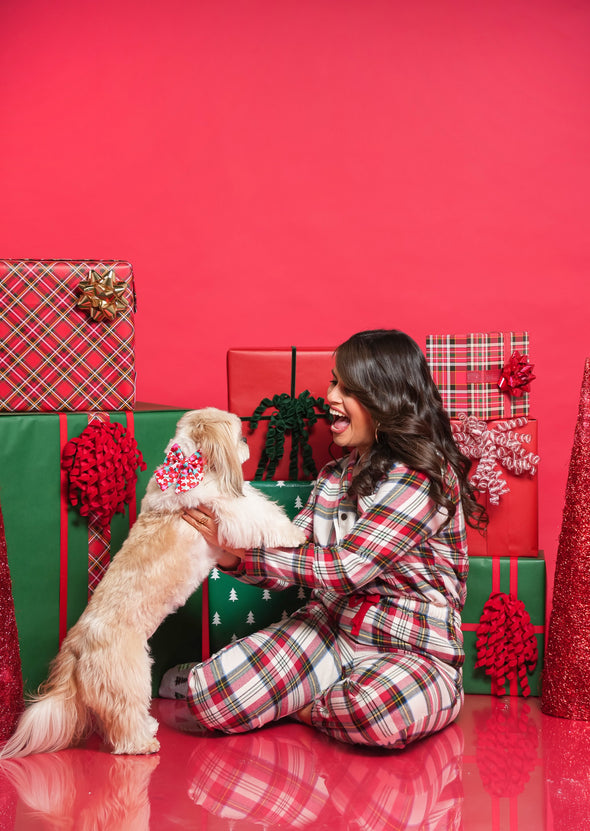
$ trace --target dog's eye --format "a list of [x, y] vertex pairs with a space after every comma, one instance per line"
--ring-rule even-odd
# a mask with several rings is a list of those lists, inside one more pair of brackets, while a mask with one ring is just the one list
[[244, 436], [242, 436], [241, 439], [242, 442], [247, 444], [247, 438]]

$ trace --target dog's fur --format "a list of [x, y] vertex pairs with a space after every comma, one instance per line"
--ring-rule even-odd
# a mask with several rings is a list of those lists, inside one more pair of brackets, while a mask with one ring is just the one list
[[151, 476], [138, 518], [76, 625], [68, 633], [51, 667], [49, 677], [22, 715], [15, 733], [0, 751], [0, 759], [60, 750], [80, 742], [95, 726], [117, 754], [149, 754], [160, 749], [155, 735], [159, 724], [149, 714], [151, 691], [151, 661], [147, 641], [166, 616], [182, 605], [206, 577], [215, 562], [215, 552], [181, 516], [181, 509], [201, 505], [216, 511], [220, 539], [231, 548], [248, 548], [260, 546], [299, 546], [303, 541], [302, 530], [293, 525], [281, 508], [243, 480], [241, 465], [249, 456], [238, 416], [212, 408], [187, 412], [179, 421], [175, 437], [168, 443], [167, 451], [177, 442], [186, 457], [200, 449], [206, 461], [203, 481], [194, 489], [177, 494], [173, 485], [163, 492]]

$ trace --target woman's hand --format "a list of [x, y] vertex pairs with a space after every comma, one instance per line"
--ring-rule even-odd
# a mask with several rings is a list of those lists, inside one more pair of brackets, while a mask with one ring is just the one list
[[222, 569], [231, 570], [235, 569], [243, 558], [245, 554], [245, 549], [234, 549], [228, 547], [219, 540], [218, 529], [216, 517], [214, 513], [204, 508], [188, 508], [183, 510], [181, 515], [183, 519], [200, 533], [208, 544], [216, 550], [217, 562]]

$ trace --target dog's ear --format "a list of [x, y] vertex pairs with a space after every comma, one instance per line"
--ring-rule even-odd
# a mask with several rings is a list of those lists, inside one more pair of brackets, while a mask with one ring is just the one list
[[201, 449], [209, 466], [218, 476], [221, 492], [228, 495], [237, 496], [242, 495], [244, 482], [242, 467], [238, 452], [236, 435], [234, 425], [228, 420], [205, 421], [201, 426]]

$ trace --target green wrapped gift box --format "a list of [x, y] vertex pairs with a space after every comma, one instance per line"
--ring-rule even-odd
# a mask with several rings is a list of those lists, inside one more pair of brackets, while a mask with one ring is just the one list
[[[546, 571], [543, 555], [536, 558], [524, 557], [475, 557], [470, 559], [466, 603], [462, 614], [465, 651], [466, 655], [463, 679], [465, 693], [491, 694], [491, 679], [482, 668], [476, 668], [476, 629], [481, 617], [484, 605], [492, 593], [499, 592], [512, 595], [522, 601], [529, 615], [537, 643], [538, 659], [536, 667], [528, 677], [531, 695], [539, 695], [544, 648], [545, 626]], [[522, 691], [513, 679], [506, 691], [511, 695], [521, 695]]]
[[[57, 652], [61, 635], [77, 620], [88, 600], [89, 563], [88, 521], [61, 498], [60, 462], [62, 443], [81, 434], [90, 419], [87, 413], [49, 414], [0, 414], [0, 498], [4, 518], [25, 688], [31, 692], [46, 678], [48, 665]], [[147, 466], [145, 471], [138, 471], [135, 505], [128, 506], [124, 514], [115, 514], [111, 524], [110, 554], [115, 554], [128, 534], [131, 513], [139, 508], [149, 477], [162, 461], [164, 448], [175, 431], [176, 423], [185, 410], [140, 408], [133, 413], [119, 412], [108, 413], [110, 421], [120, 423], [133, 433]], [[182, 609], [167, 619], [152, 638], [151, 646], [154, 657], [154, 689], [158, 688], [160, 675], [172, 664], [200, 657], [201, 651], [201, 593], [200, 589]]]
[[[209, 578], [203, 602], [204, 610], [208, 607], [209, 635], [209, 650], [211, 655], [228, 643], [280, 620], [305, 604], [310, 595], [310, 591], [295, 587], [280, 591], [271, 591], [243, 583], [230, 576], [214, 569]], [[307, 481], [257, 481], [252, 484], [284, 508], [292, 519], [305, 504], [314, 484]]]

